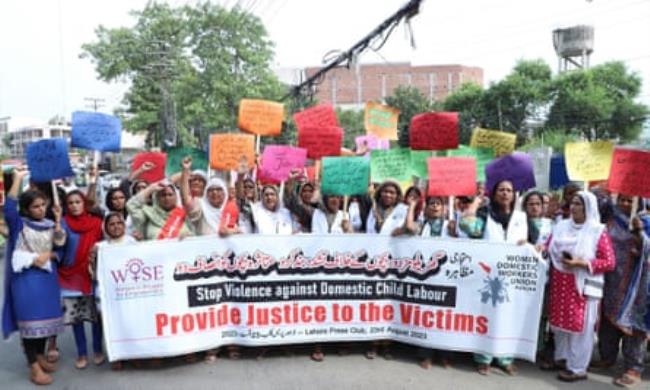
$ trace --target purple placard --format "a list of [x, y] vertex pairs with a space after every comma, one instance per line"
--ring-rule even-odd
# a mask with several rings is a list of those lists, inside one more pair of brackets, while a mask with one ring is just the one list
[[280, 145], [266, 145], [262, 155], [261, 171], [263, 177], [279, 182], [287, 180], [292, 169], [301, 169], [305, 167], [307, 156], [307, 151], [306, 149]]
[[491, 191], [494, 186], [501, 180], [507, 180], [512, 181], [515, 191], [524, 191], [535, 187], [536, 185], [532, 160], [528, 154], [520, 152], [513, 152], [513, 153], [494, 160], [487, 165], [485, 169], [486, 175], [486, 190]]

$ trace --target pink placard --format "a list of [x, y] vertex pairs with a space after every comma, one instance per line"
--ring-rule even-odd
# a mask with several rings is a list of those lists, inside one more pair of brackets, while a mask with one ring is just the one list
[[260, 167], [261, 174], [264, 178], [279, 182], [287, 180], [292, 169], [302, 169], [305, 165], [307, 157], [307, 149], [281, 145], [267, 145], [264, 149], [262, 156], [261, 169]]
[[375, 135], [369, 134], [367, 135], [355, 137], [355, 142], [357, 150], [362, 149], [365, 144], [366, 149], [367, 147], [368, 153], [365, 155], [368, 156], [371, 150], [388, 150], [390, 147], [390, 141], [387, 139], [378, 139]]

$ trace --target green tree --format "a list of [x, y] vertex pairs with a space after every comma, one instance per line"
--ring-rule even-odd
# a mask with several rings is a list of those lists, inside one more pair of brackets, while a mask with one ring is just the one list
[[124, 107], [117, 112], [124, 118], [126, 127], [135, 131], [147, 131], [149, 145], [160, 145], [163, 104], [162, 94], [169, 94], [175, 112], [180, 144], [191, 144], [197, 139], [200, 145], [205, 145], [211, 132], [235, 129], [239, 102], [244, 97], [255, 98], [278, 99], [283, 92], [281, 85], [270, 69], [273, 52], [273, 46], [261, 21], [255, 16], [237, 7], [230, 9], [208, 2], [180, 7], [150, 2], [140, 11], [132, 11], [136, 21], [135, 26], [110, 29], [100, 25], [96, 30], [97, 41], [83, 45], [81, 57], [91, 59], [101, 81], [130, 81], [130, 87], [123, 99]]
[[550, 98], [552, 73], [550, 67], [541, 60], [519, 60], [515, 66], [512, 72], [503, 79], [493, 84], [486, 90], [482, 100], [483, 108], [483, 123], [485, 127], [496, 129], [517, 134], [519, 140], [524, 141], [529, 137], [530, 130], [526, 124], [529, 120], [540, 117], [543, 108], [548, 105]]
[[600, 139], [616, 139], [622, 142], [628, 142], [636, 140], [641, 133], [643, 124], [649, 112], [648, 107], [635, 101], [641, 90], [641, 78], [638, 74], [629, 72], [625, 65], [620, 62], [611, 62], [588, 69], [564, 73], [555, 79], [553, 85], [554, 99], [549, 113], [547, 126], [565, 130], [565, 132], [578, 134], [589, 140]]
[[465, 83], [458, 89], [451, 94], [447, 96], [442, 105], [443, 111], [455, 112], [459, 112], [459, 139], [462, 144], [469, 144], [472, 132], [475, 127], [484, 126], [483, 122], [486, 115], [486, 111], [483, 103], [485, 92], [482, 87], [473, 83]]
[[398, 86], [393, 92], [391, 96], [386, 97], [385, 101], [387, 105], [399, 109], [400, 111], [398, 126], [398, 144], [403, 147], [409, 147], [409, 129], [411, 118], [417, 114], [430, 111], [435, 108], [431, 101], [420, 92], [417, 88], [410, 86]]
[[365, 135], [366, 133], [364, 122], [364, 110], [346, 110], [338, 108], [336, 110], [339, 126], [344, 129], [344, 134], [343, 147], [353, 150], [356, 148], [355, 139], [358, 136]]

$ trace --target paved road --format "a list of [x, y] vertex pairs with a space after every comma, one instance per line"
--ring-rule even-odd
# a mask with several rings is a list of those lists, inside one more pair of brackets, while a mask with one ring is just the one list
[[[523, 389], [527, 390], [556, 389], [591, 390], [616, 388], [610, 383], [613, 372], [603, 375], [590, 374], [589, 380], [573, 384], [565, 384], [556, 380], [554, 374], [541, 371], [528, 362], [517, 362], [520, 372], [517, 377], [509, 377], [497, 370], [487, 377], [477, 375], [468, 356], [459, 356], [450, 370], [436, 367], [426, 371], [419, 367], [411, 349], [401, 348], [395, 353], [395, 360], [389, 361], [379, 358], [371, 361], [364, 358], [359, 350], [345, 356], [339, 356], [333, 352], [327, 355], [324, 362], [316, 363], [309, 360], [307, 350], [297, 350], [295, 356], [287, 356], [280, 351], [260, 361], [246, 355], [240, 360], [219, 359], [216, 363], [208, 364], [202, 362], [191, 364], [168, 362], [162, 368], [138, 369], [129, 367], [119, 372], [111, 371], [107, 364], [98, 367], [91, 365], [85, 370], [74, 369], [74, 342], [69, 328], [59, 341], [62, 356], [52, 389], [90, 389], [94, 390], [113, 389], [284, 389], [428, 389], [473, 389], [492, 390]], [[12, 390], [36, 388], [28, 380], [28, 370], [18, 339], [15, 334], [8, 342], [0, 342], [0, 389]], [[646, 374], [641, 389], [650, 389], [650, 375]], [[0, 259], [0, 280], [3, 280], [2, 271], [4, 264]]]

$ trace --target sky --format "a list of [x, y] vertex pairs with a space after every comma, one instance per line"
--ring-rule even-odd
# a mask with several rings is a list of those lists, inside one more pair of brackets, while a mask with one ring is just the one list
[[[631, 70], [639, 72], [645, 81], [640, 100], [650, 105], [650, 0], [463, 0], [445, 1], [423, 0], [420, 13], [411, 20], [416, 46], [412, 49], [404, 25], [398, 27], [380, 52], [368, 51], [360, 57], [360, 63], [410, 62], [414, 65], [443, 64], [458, 64], [483, 67], [486, 86], [508, 74], [518, 59], [542, 58], [557, 72], [557, 60], [552, 43], [552, 29], [580, 24], [595, 26], [595, 45], [591, 66], [612, 60], [623, 60]], [[90, 59], [80, 59], [81, 45], [95, 40], [94, 29], [100, 25], [116, 28], [132, 26], [135, 22], [128, 11], [143, 8], [147, 0], [1, 0], [0, 5], [0, 117], [28, 117], [46, 120], [56, 115], [70, 116], [72, 111], [87, 109], [87, 97], [105, 99], [105, 104], [99, 111], [110, 112], [118, 106], [128, 86], [124, 83], [105, 83], [98, 80]], [[274, 68], [290, 68], [320, 65], [324, 55], [331, 50], [349, 48], [402, 6], [408, 0], [327, 0], [218, 0], [227, 8], [237, 4], [261, 17], [275, 45]], [[196, 1], [167, 0], [176, 6]]]

